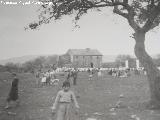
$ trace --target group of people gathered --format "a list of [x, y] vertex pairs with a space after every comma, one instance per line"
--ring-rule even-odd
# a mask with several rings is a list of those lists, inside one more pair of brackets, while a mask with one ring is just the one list
[[[52, 108], [51, 106], [51, 111], [54, 116], [56, 116], [56, 120], [71, 120], [73, 115], [72, 115], [73, 113], [78, 114], [79, 112], [80, 107], [77, 101], [77, 98], [75, 94], [76, 91], [74, 89], [73, 92], [70, 88], [72, 87], [71, 81], [75, 87], [77, 84], [77, 80], [78, 72], [80, 72], [76, 69], [74, 69], [69, 71], [68, 72], [68, 73], [64, 80], [62, 84], [62, 89], [59, 90], [57, 94], [53, 103]], [[12, 85], [9, 93], [7, 99], [6, 98], [7, 103], [5, 107], [7, 109], [11, 106], [9, 105], [11, 101], [16, 102], [17, 106], [19, 104], [18, 89], [18, 85], [19, 79], [17, 78], [17, 74], [14, 73], [12, 74], [13, 78]], [[40, 78], [43, 85], [50, 84], [52, 80], [53, 78], [53, 80], [57, 79], [55, 71], [50, 71], [49, 69], [49, 71], [41, 73], [37, 73], [36, 76], [39, 81], [39, 77]], [[92, 80], [94, 73], [98, 73], [97, 74], [99, 78], [102, 74], [100, 69], [96, 70], [98, 71], [93, 71], [92, 69], [88, 69], [89, 80]], [[113, 71], [109, 71], [109, 74], [113, 75], [114, 73], [117, 74], [117, 72]], [[129, 71], [124, 71], [127, 72]], [[120, 74], [119, 72], [118, 74]], [[72, 104], [73, 102], [74, 104]], [[74, 107], [72, 106], [74, 105]]]
[[[49, 70], [45, 72], [38, 71], [38, 73], [37, 71], [35, 75], [37, 82], [38, 87], [39, 85], [43, 86], [50, 85], [55, 85], [58, 81], [59, 83], [59, 79], [57, 77], [58, 75], [65, 76], [65, 73], [61, 72], [63, 73], [57, 72], [54, 70]], [[77, 78], [78, 70], [74, 69], [73, 70], [69, 70], [67, 75], [66, 80], [70, 80], [72, 77], [73, 81], [73, 85], [76, 85], [77, 81]]]
[[[51, 108], [51, 111], [53, 115], [56, 115], [56, 120], [71, 120], [71, 119], [73, 112], [73, 106], [74, 104], [74, 113], [78, 115], [79, 109], [80, 108], [75, 95], [73, 91], [71, 89], [70, 91], [71, 85], [71, 84], [69, 80], [69, 76], [71, 75], [68, 75], [66, 80], [64, 82], [63, 80], [62, 88], [57, 94], [54, 102]], [[18, 90], [19, 78], [18, 80], [17, 74], [13, 73], [12, 76], [13, 78], [10, 91], [6, 100], [7, 103], [6, 104], [5, 109], [7, 109], [11, 107], [10, 104], [11, 102], [15, 102], [17, 107], [18, 104], [19, 106], [19, 101]], [[76, 84], [75, 80], [74, 83], [75, 84]], [[75, 103], [73, 104], [72, 104], [70, 103]]]

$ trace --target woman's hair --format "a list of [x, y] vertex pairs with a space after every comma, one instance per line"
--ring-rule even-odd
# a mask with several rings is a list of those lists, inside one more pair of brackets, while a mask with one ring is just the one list
[[64, 81], [62, 87], [70, 87], [70, 82], [68, 81]]

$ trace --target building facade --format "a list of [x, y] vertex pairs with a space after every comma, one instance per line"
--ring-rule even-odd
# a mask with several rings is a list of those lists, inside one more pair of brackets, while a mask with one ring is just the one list
[[98, 50], [94, 49], [87, 48], [85, 49], [70, 49], [65, 53], [70, 56], [71, 64], [75, 67], [98, 67], [96, 68], [101, 67], [102, 61], [102, 56], [103, 56]]

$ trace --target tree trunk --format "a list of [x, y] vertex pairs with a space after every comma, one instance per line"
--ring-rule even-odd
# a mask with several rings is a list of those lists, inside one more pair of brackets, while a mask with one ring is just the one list
[[148, 80], [150, 89], [150, 102], [149, 102], [151, 106], [149, 107], [156, 108], [160, 108], [160, 73], [158, 69], [155, 64], [154, 64], [152, 59], [148, 54], [145, 49], [145, 43], [144, 45], [145, 39], [145, 33], [140, 31], [138, 31], [134, 34], [135, 40], [135, 54], [137, 58], [138, 58], [140, 62], [143, 66], [147, 73]]

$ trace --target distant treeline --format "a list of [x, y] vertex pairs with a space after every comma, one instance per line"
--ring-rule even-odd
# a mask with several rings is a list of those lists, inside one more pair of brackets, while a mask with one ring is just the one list
[[[11, 63], [11, 62], [4, 65], [0, 65], [0, 72], [32, 72], [34, 73], [36, 70], [47, 69], [45, 70], [52, 69], [56, 69], [58, 67], [62, 67], [68, 64], [71, 64], [69, 56], [64, 54], [65, 55], [57, 56], [59, 55], [54, 55], [46, 57], [45, 56], [41, 56], [33, 60], [29, 61], [26, 62], [22, 64], [16, 63]], [[129, 63], [129, 67], [132, 68], [136, 67], [136, 62], [135, 64], [136, 58], [134, 58], [129, 55], [118, 55], [115, 60], [114, 62], [102, 63], [102, 67], [105, 68], [118, 67], [122, 66], [123, 67], [125, 66], [125, 62], [127, 59]], [[160, 66], [160, 55], [158, 55], [157, 58], [152, 59], [157, 66]]]
[[34, 72], [38, 70], [44, 69], [48, 70], [49, 69], [56, 69], [56, 67], [62, 67], [66, 65], [64, 64], [70, 64], [70, 57], [69, 59], [68, 55], [64, 55], [66, 54], [60, 56], [56, 55], [49, 56], [45, 57], [47, 56], [41, 56], [36, 58], [36, 59], [28, 61], [22, 64], [16, 63], [16, 64], [11, 62], [7, 63], [4, 65], [0, 65], [0, 72], [7, 72], [5, 71], [12, 72]]
[[[115, 60], [116, 61], [112, 62], [102, 63], [102, 67], [107, 68], [116, 68], [122, 66], [120, 67], [125, 67], [125, 61], [128, 60], [128, 64], [129, 68], [135, 68], [136, 66], [136, 58], [133, 57], [129, 55], [118, 55]], [[153, 60], [156, 66], [160, 66], [160, 55], [156, 55], [158, 56], [155, 58], [153, 58]], [[143, 67], [141, 64], [140, 62], [140, 67]]]

